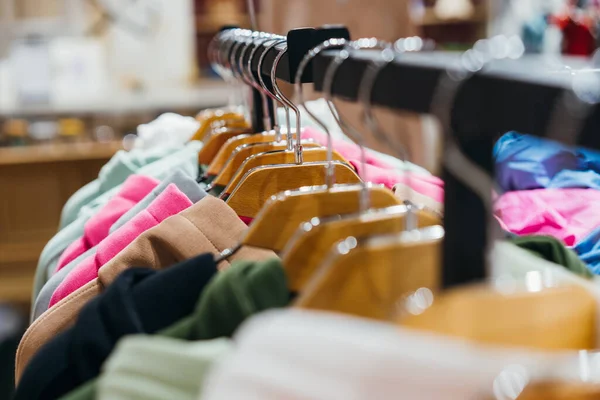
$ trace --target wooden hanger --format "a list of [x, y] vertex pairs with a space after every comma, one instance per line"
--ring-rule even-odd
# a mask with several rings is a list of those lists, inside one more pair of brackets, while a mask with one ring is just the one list
[[[263, 207], [250, 226], [242, 242], [244, 245], [270, 249], [276, 252], [281, 251], [303, 222], [309, 221], [314, 217], [320, 218], [343, 214], [349, 214], [357, 212], [360, 207], [360, 197], [358, 191], [363, 189], [363, 185], [336, 185], [330, 188], [324, 186], [313, 189], [307, 194], [305, 189], [282, 192], [270, 198]], [[394, 206], [400, 204], [396, 197], [387, 188], [369, 184], [368, 193], [370, 205], [374, 208], [382, 208]]]
[[[226, 186], [225, 193], [231, 193], [239, 184], [247, 172], [257, 167], [264, 165], [291, 164], [295, 162], [295, 155], [293, 152], [285, 151], [285, 147], [274, 146], [272, 150], [256, 153], [257, 149], [252, 149], [252, 155], [244, 159], [237, 169], [235, 169], [236, 162], [232, 160], [215, 180], [213, 184], [218, 185]], [[310, 141], [303, 142], [304, 149], [302, 154], [303, 162], [314, 162], [327, 160], [327, 149], [323, 148], [320, 144]], [[332, 159], [338, 161], [348, 163], [337, 151], [332, 151]]]
[[243, 115], [239, 113], [230, 111], [217, 111], [217, 112], [208, 116], [204, 116], [199, 120], [200, 126], [196, 132], [193, 136], [191, 140], [206, 141], [210, 134], [213, 124], [220, 121], [224, 121], [228, 124], [234, 125], [238, 125], [243, 124], [246, 128], [248, 125]]
[[[270, 165], [258, 167], [253, 170], [248, 171], [240, 183], [233, 191], [226, 202], [239, 214], [247, 217], [254, 218], [262, 207], [271, 196], [288, 190], [292, 190], [307, 186], [321, 186], [327, 183], [325, 169], [328, 164], [327, 162], [303, 163], [302, 164]], [[338, 182], [351, 184], [360, 182], [360, 179], [352, 167], [338, 161], [333, 161], [333, 171]]]
[[[299, 292], [303, 289], [309, 279], [321, 265], [334, 244], [350, 236], [362, 238], [394, 233], [398, 234], [406, 229], [406, 219], [407, 207], [402, 205], [384, 209], [376, 210], [366, 213], [360, 213], [353, 217], [317, 219], [305, 223], [297, 231], [285, 247], [281, 255], [282, 262], [288, 278], [288, 284], [291, 290]], [[436, 215], [426, 211], [420, 210], [416, 212], [417, 227], [440, 225], [442, 220]]]
[[443, 229], [439, 226], [433, 226], [413, 231], [405, 231], [399, 234], [377, 236], [365, 239], [353, 237], [348, 237], [333, 246], [330, 254], [307, 284], [295, 303], [296, 307], [338, 312], [385, 321], [392, 320], [400, 301], [407, 295], [420, 289], [434, 291], [440, 286], [441, 241], [443, 236]]
[[[274, 142], [277, 136], [274, 131], [260, 133], [239, 135], [231, 138], [224, 143], [209, 164], [208, 163], [207, 175], [217, 175], [223, 168], [227, 161], [238, 147], [248, 144], [268, 142]], [[281, 137], [284, 139], [288, 136], [282, 133]]]
[[[598, 384], [583, 382], [568, 382], [548, 381], [546, 382], [536, 382], [528, 384], [517, 398], [516, 400], [595, 400], [600, 399], [600, 388]], [[496, 400], [490, 397], [489, 400]]]
[[198, 161], [200, 165], [208, 165], [214, 158], [222, 146], [230, 139], [237, 136], [250, 133], [249, 129], [235, 129], [221, 128], [208, 138], [204, 145], [200, 150], [198, 156]]
[[[231, 153], [219, 170], [217, 170], [218, 166], [217, 164], [211, 169], [206, 171], [206, 175], [211, 176], [217, 176], [214, 180], [214, 185], [226, 186], [231, 180], [235, 174], [249, 157], [260, 154], [270, 152], [283, 152], [287, 149], [288, 145], [285, 141], [280, 141], [276, 142], [272, 141], [268, 142], [251, 143], [239, 146]], [[319, 144], [313, 141], [303, 141], [303, 144], [308, 148], [322, 147]]]
[[399, 321], [403, 326], [445, 334], [484, 343], [527, 347], [552, 350], [565, 349], [577, 350], [594, 348], [596, 344], [596, 303], [594, 298], [584, 287], [572, 286], [545, 288], [541, 280], [535, 283], [535, 291], [519, 290], [512, 293], [502, 293], [487, 283], [457, 288], [435, 295], [432, 305], [417, 315], [409, 314]]

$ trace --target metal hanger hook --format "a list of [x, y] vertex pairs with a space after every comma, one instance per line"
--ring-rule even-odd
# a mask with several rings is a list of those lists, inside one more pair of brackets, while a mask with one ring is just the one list
[[[267, 86], [265, 82], [263, 77], [262, 68], [266, 55], [276, 46], [286, 41], [286, 38], [275, 38], [267, 39], [265, 42], [273, 40], [273, 43], [267, 46], [264, 51], [260, 55], [258, 60], [257, 69], [257, 76], [261, 86], [268, 92], [270, 97], [275, 100], [274, 105], [273, 112], [276, 120], [277, 118], [277, 112], [276, 103], [280, 103], [287, 112], [287, 105], [278, 97], [276, 92], [271, 92]], [[279, 141], [281, 140], [281, 133], [279, 127], [276, 131], [276, 140]], [[290, 136], [288, 131], [288, 147], [290, 140], [289, 138]], [[287, 126], [289, 131], [289, 119], [288, 117]]]
[[336, 38], [332, 39], [329, 39], [318, 45], [309, 51], [303, 58], [299, 64], [294, 81], [294, 86], [295, 100], [298, 105], [303, 108], [308, 115], [323, 129], [327, 136], [327, 157], [328, 165], [326, 171], [326, 180], [327, 188], [330, 189], [333, 185], [335, 181], [333, 158], [333, 142], [331, 132], [324, 122], [315, 115], [306, 105], [305, 100], [303, 95], [302, 76], [306, 67], [311, 60], [324, 50], [334, 47], [346, 45], [349, 41], [342, 38]]
[[[278, 85], [276, 75], [276, 71], [282, 57], [288, 52], [287, 44], [276, 56], [271, 69], [270, 77], [275, 91], [281, 98], [294, 112], [296, 119], [296, 136], [295, 159], [296, 164], [302, 164], [302, 154], [301, 131], [301, 116], [298, 107], [288, 98], [283, 94]], [[292, 133], [290, 128], [288, 132], [288, 147], [290, 146]], [[292, 150], [289, 147], [288, 150]]]
[[361, 192], [360, 209], [364, 211], [370, 209], [370, 201], [366, 181], [366, 153], [364, 136], [354, 127], [345, 121], [335, 106], [332, 93], [333, 85], [339, 67], [351, 56], [351, 52], [355, 50], [366, 49], [378, 49], [382, 50], [391, 49], [391, 43], [374, 38], [362, 38], [355, 41], [347, 42], [344, 47], [329, 65], [325, 73], [323, 86], [323, 90], [329, 108], [340, 128], [360, 147], [361, 153], [362, 181], [363, 189]]

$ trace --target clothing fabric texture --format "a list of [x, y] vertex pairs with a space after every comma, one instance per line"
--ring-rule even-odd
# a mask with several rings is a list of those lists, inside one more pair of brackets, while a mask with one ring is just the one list
[[[186, 175], [184, 171], [179, 170], [163, 180], [155, 189], [120, 218], [110, 229], [111, 233], [128, 222], [148, 206], [158, 195], [164, 191], [169, 184], [173, 183], [194, 203], [204, 198], [207, 194], [196, 184], [194, 180]], [[40, 316], [45, 311], [49, 308], [50, 300], [55, 291], [69, 273], [88, 257], [95, 255], [97, 249], [94, 247], [79, 257], [74, 260], [50, 278], [43, 287], [36, 298], [31, 315], [32, 322]]]
[[164, 113], [151, 122], [146, 124], [142, 124], [137, 127], [137, 137], [134, 143], [134, 148], [147, 149], [160, 148], [166, 146], [180, 146], [188, 142], [199, 128], [200, 124], [195, 118], [172, 113]]
[[495, 174], [498, 185], [505, 191], [528, 190], [546, 188], [589, 188], [600, 189], [600, 152], [579, 148], [569, 147], [557, 142], [515, 132], [507, 132], [496, 143], [493, 150], [495, 165]]
[[586, 264], [591, 272], [595, 275], [600, 275], [600, 228], [597, 228], [579, 242], [573, 249], [578, 255], [580, 260]]
[[[285, 307], [290, 303], [290, 294], [288, 290], [285, 274], [280, 262], [276, 257], [260, 262], [236, 261], [228, 268], [218, 273], [208, 284], [204, 290], [193, 313], [169, 327], [157, 332], [157, 335], [183, 340], [196, 341], [205, 341], [223, 337], [231, 337], [244, 321], [254, 315], [266, 310]], [[82, 387], [77, 389], [61, 400], [92, 400], [97, 398], [98, 380], [92, 380]]]
[[397, 197], [403, 201], [410, 201], [415, 204], [424, 206], [438, 213], [443, 215], [444, 203], [433, 199], [428, 196], [421, 193], [409, 186], [405, 184], [401, 183], [396, 183], [393, 188], [396, 197]]
[[95, 255], [97, 251], [97, 245], [84, 253], [68, 264], [58, 272], [51, 276], [42, 289], [37, 297], [33, 306], [31, 317], [31, 323], [41, 316], [49, 307], [51, 298], [56, 290], [64, 280], [68, 274], [69, 274], [84, 260]]
[[233, 345], [229, 339], [223, 338], [205, 341], [190, 342], [148, 335], [136, 335], [122, 338], [104, 365], [99, 379], [89, 382], [65, 396], [60, 400], [162, 400], [166, 399], [195, 400], [202, 392], [204, 380], [213, 365], [230, 353]]
[[197, 300], [205, 286], [217, 271], [212, 255], [208, 254], [187, 261], [167, 270], [158, 272], [147, 268], [133, 268], [126, 271], [100, 296], [91, 301], [82, 311], [73, 327], [54, 338], [31, 360], [18, 384], [15, 399], [39, 400], [56, 399], [97, 376], [103, 363], [110, 354], [118, 340], [126, 335], [140, 333], [154, 333], [191, 313]]
[[590, 278], [593, 276], [585, 264], [573, 250], [566, 248], [562, 242], [555, 238], [550, 236], [523, 236], [510, 239], [511, 242], [521, 248], [527, 250], [536, 255], [546, 260], [562, 266], [579, 276], [586, 278]]
[[399, 183], [407, 185], [417, 192], [426, 196], [439, 203], [443, 203], [444, 195], [443, 180], [434, 176], [422, 176], [415, 174], [408, 176], [404, 173], [393, 170], [389, 170], [368, 164], [363, 167], [360, 162], [350, 160], [350, 163], [364, 181], [383, 185], [389, 189], [393, 189]]
[[559, 239], [568, 246], [574, 246], [600, 225], [600, 215], [594, 207], [600, 200], [600, 191], [587, 189], [538, 189], [534, 190], [518, 191], [505, 193], [497, 199], [494, 205], [495, 214], [499, 220], [504, 230], [520, 235], [548, 235]]
[[191, 202], [184, 193], [179, 190], [176, 185], [170, 184], [147, 208], [139, 213], [126, 224], [111, 234], [99, 243], [96, 254], [82, 261], [80, 265], [72, 271], [58, 287], [51, 298], [50, 307], [74, 291], [97, 277], [98, 270], [109, 261], [142, 233], [158, 224], [167, 218], [191, 206]]
[[258, 400], [303, 399], [354, 400], [431, 399], [460, 400], [488, 397], [493, 392], [495, 398], [515, 398], [515, 384], [505, 384], [503, 377], [515, 372], [510, 366], [524, 372], [532, 379], [549, 365], [566, 365], [573, 369], [572, 376], [577, 372], [577, 356], [567, 352], [542, 352], [486, 346], [420, 331], [399, 328], [391, 325], [341, 314], [305, 311], [291, 309], [263, 313], [249, 320], [235, 336], [236, 347], [230, 356], [214, 367], [207, 379], [201, 400], [229, 400], [233, 399]]
[[60, 229], [64, 228], [76, 219], [81, 208], [96, 198], [124, 182], [127, 177], [137, 172], [143, 167], [153, 163], [177, 151], [182, 146], [163, 146], [165, 147], [146, 150], [118, 151], [101, 169], [97, 179], [82, 187], [74, 194], [69, 199], [65, 204], [62, 211], [60, 221]]
[[111, 233], [127, 223], [129, 221], [136, 215], [146, 208], [171, 184], [175, 184], [179, 190], [185, 194], [189, 198], [191, 202], [195, 204], [208, 194], [195, 182], [197, 181], [181, 170], [177, 170], [160, 182], [151, 192], [117, 220], [110, 228], [109, 232]]
[[77, 257], [98, 244], [108, 235], [110, 227], [124, 214], [147, 195], [153, 189], [157, 186], [159, 182], [153, 178], [140, 175], [131, 175], [125, 181], [116, 195], [112, 198], [93, 216], [85, 223], [83, 236], [69, 245], [58, 260], [57, 271], [62, 268]]
[[[123, 339], [119, 344], [115, 352], [107, 361], [98, 386], [98, 399], [115, 400], [162, 400], [166, 399], [195, 400], [202, 392], [203, 381], [214, 364], [227, 355], [233, 347], [230, 340], [224, 338], [192, 343], [166, 338], [142, 336], [137, 336]], [[158, 382], [155, 377], [159, 377]]]
[[291, 297], [287, 284], [285, 273], [278, 258], [271, 258], [261, 262], [239, 261], [231, 265], [231, 267], [220, 272], [207, 286], [194, 312], [171, 326], [159, 332], [160, 335], [178, 339], [193, 340], [205, 340], [223, 337], [231, 337], [241, 324], [248, 318], [260, 312], [271, 309], [285, 307], [289, 305]]
[[[306, 101], [307, 108], [330, 128], [330, 133], [334, 139], [343, 141], [350, 144], [358, 147], [340, 128], [327, 105], [327, 100], [323, 99], [316, 99], [318, 100]], [[424, 175], [432, 175], [427, 169], [412, 163], [403, 161], [395, 157], [371, 149], [367, 149], [367, 153], [399, 171], [405, 171], [408, 169], [412, 172]], [[323, 128], [302, 108], [300, 108], [302, 123], [306, 128], [311, 128], [312, 131], [320, 133], [320, 137], [324, 138], [323, 142], [315, 138], [312, 138], [325, 146], [327, 145], [326, 133], [319, 131]], [[286, 117], [284, 109], [280, 107], [277, 111], [280, 120], [283, 121]], [[291, 112], [291, 125], [295, 127], [295, 115]], [[302, 138], [310, 138], [308, 135]]]
[[[217, 255], [224, 250], [236, 246], [242, 238], [247, 228], [239, 219], [233, 210], [221, 200], [208, 196], [184, 211], [167, 219], [160, 224], [142, 234], [121, 252], [98, 271], [98, 277], [64, 299], [48, 310], [30, 325], [19, 346], [16, 365], [18, 377], [33, 355], [46, 343], [73, 324], [85, 304], [98, 295], [124, 270], [137, 265], [143, 265], [158, 269], [166, 268], [176, 263], [207, 252]], [[230, 261], [243, 260], [260, 261], [276, 257], [272, 251], [247, 247], [243, 247], [227, 260], [220, 263], [220, 268], [228, 268]]]
[[[46, 244], [39, 258], [34, 279], [34, 287], [32, 305], [35, 301], [35, 298], [49, 277], [55, 272], [57, 263], [60, 256], [71, 243], [83, 235], [85, 223], [111, 198], [119, 191], [118, 185], [98, 196], [82, 207], [77, 215], [77, 219], [61, 230]], [[185, 146], [160, 159], [137, 170], [136, 174], [148, 176], [161, 180], [169, 175], [175, 170], [181, 170], [194, 179], [197, 173], [197, 162], [198, 152], [203, 144], [199, 142], [190, 142]]]

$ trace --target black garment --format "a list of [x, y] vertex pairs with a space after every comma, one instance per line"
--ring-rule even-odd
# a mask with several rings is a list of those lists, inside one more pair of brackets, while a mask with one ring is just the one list
[[212, 254], [205, 254], [186, 261], [168, 269], [160, 271], [144, 268], [133, 268], [122, 273], [104, 293], [91, 301], [83, 308], [74, 326], [59, 335], [40, 349], [27, 366], [16, 390], [15, 400], [49, 400], [58, 398], [98, 375], [101, 367], [119, 339], [126, 335], [144, 333], [150, 334], [169, 326], [175, 322], [192, 313], [203, 289], [217, 271]]

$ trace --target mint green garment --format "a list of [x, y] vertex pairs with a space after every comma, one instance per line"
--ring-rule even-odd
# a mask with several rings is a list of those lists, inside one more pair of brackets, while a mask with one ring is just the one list
[[212, 340], [191, 342], [155, 336], [141, 335], [133, 335], [121, 339], [113, 352], [104, 364], [99, 379], [89, 382], [64, 396], [60, 400], [162, 400], [166, 399], [195, 400], [201, 395], [205, 378], [210, 371], [213, 365], [229, 353], [233, 346], [230, 339], [220, 338]]
[[203, 341], [189, 342], [170, 338], [137, 335], [122, 339], [119, 343], [115, 351], [104, 364], [102, 374], [98, 381], [97, 400], [162, 400], [166, 399], [189, 400], [197, 400], [202, 391], [204, 380], [213, 365], [229, 353], [232, 348], [231, 339], [223, 338]]
[[[269, 309], [280, 308], [288, 306], [291, 298], [287, 285], [285, 274], [279, 259], [275, 258], [261, 262], [236, 261], [230, 267], [216, 275], [204, 289], [193, 314], [162, 330], [156, 335], [174, 339], [194, 341], [205, 341], [225, 337], [231, 337], [241, 324], [248, 318], [258, 313]], [[61, 398], [61, 400], [92, 400], [97, 398], [98, 379], [89, 382]]]
[[[40, 290], [55, 270], [58, 260], [63, 252], [69, 245], [83, 234], [85, 223], [92, 216], [112, 197], [121, 189], [119, 185], [98, 196], [88, 204], [82, 207], [78, 214], [76, 219], [58, 233], [46, 244], [38, 262], [34, 280], [34, 286], [32, 304], [34, 304]], [[159, 160], [145, 166], [136, 171], [137, 174], [150, 176], [160, 180], [166, 178], [175, 170], [179, 169], [191, 177], [196, 178], [198, 166], [197, 154], [202, 146], [201, 142], [194, 141]]]
[[64, 206], [61, 215], [59, 229], [63, 229], [76, 219], [82, 207], [103, 194], [124, 182], [126, 178], [143, 167], [163, 158], [168, 155], [173, 153], [182, 147], [167, 146], [160, 148], [156, 148], [144, 150], [135, 149], [128, 152], [120, 149], [102, 168], [99, 173], [98, 178], [84, 186], [71, 196]]

